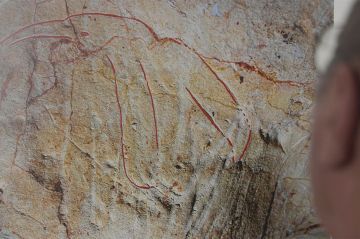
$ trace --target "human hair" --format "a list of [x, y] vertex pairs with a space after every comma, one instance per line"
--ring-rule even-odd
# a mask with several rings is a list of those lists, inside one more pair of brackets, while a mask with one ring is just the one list
[[338, 44], [333, 61], [333, 65], [339, 62], [344, 62], [350, 64], [351, 66], [355, 66], [360, 70], [360, 11], [360, 1], [357, 0], [354, 5], [347, 21], [347, 23], [344, 27], [340, 35], [338, 40]]

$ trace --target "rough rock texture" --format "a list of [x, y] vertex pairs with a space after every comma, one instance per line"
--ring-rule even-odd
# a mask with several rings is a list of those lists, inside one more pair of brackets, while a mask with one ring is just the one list
[[304, 238], [324, 236], [311, 204], [308, 164], [311, 112], [313, 105], [316, 80], [313, 58], [316, 40], [323, 29], [332, 23], [333, 4], [331, 0], [236, 0], [229, 1], [123, 0], [0, 0], [0, 238], [284, 238]]

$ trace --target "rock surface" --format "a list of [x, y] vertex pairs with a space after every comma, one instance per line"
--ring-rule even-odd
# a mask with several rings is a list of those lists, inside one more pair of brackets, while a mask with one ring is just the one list
[[0, 174], [0, 238], [294, 238], [325, 237], [312, 206], [308, 170], [310, 127], [316, 81], [313, 56], [316, 40], [324, 29], [332, 23], [334, 3], [330, 0], [264, 0], [202, 1], [108, 0], [0, 0]]

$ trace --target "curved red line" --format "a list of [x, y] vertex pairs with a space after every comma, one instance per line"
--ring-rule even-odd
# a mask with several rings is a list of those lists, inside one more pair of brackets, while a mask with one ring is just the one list
[[252, 131], [250, 128], [248, 136], [247, 141], [243, 150], [240, 156], [238, 161], [241, 161], [246, 153], [251, 143], [251, 140], [252, 136], [251, 138], [252, 132]]
[[155, 135], [156, 145], [157, 149], [159, 149], [158, 136], [158, 132], [157, 121], [155, 108], [154, 103], [152, 92], [149, 83], [145, 70], [141, 62], [139, 61], [140, 66], [145, 80], [146, 82], [147, 87], [150, 97], [152, 110], [153, 116], [154, 125]]
[[140, 185], [138, 184], [128, 175], [127, 170], [125, 157], [124, 144], [123, 122], [122, 108], [121, 107], [120, 102], [120, 98], [118, 92], [118, 86], [116, 78], [116, 71], [113, 63], [110, 58], [106, 55], [107, 58], [111, 65], [111, 68], [114, 76], [115, 88], [114, 87], [116, 98], [117, 104], [119, 112], [119, 117], [120, 131], [120, 141], [122, 158], [123, 164], [123, 168], [126, 176], [130, 183], [137, 188], [144, 189], [150, 189], [154, 187], [147, 184], [143, 185]]
[[176, 38], [172, 38], [168, 37], [160, 38], [156, 32], [145, 22], [135, 17], [128, 17], [115, 14], [108, 13], [92, 12], [86, 13], [79, 13], [70, 15], [63, 19], [59, 19], [51, 20], [30, 24], [19, 29], [13, 33], [9, 35], [0, 41], [0, 45], [17, 34], [25, 30], [34, 26], [47, 24], [52, 23], [58, 23], [63, 22], [67, 20], [70, 20], [75, 17], [86, 16], [102, 16], [123, 19], [131, 20], [137, 22], [141, 24], [149, 31], [152, 36], [156, 41], [161, 43], [168, 42], [172, 42], [178, 45], [183, 46], [192, 52], [200, 58], [200, 59], [207, 67], [216, 78], [224, 87], [236, 105], [238, 104], [235, 96], [231, 90], [227, 85], [215, 72], [206, 62], [203, 58], [202, 55], [193, 48], [187, 45], [182, 39]]

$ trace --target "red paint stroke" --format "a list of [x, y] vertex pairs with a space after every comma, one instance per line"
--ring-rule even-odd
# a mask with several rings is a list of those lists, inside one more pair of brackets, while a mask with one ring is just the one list
[[90, 33], [88, 32], [82, 31], [81, 33], [80, 31], [80, 36], [83, 37], [91, 36], [90, 35]]
[[242, 62], [237, 62], [236, 64], [240, 67], [248, 71], [254, 72], [261, 76], [263, 78], [274, 83], [281, 84], [287, 84], [291, 86], [298, 86], [303, 84], [304, 83], [300, 83], [292, 81], [281, 81], [273, 79], [272, 77], [266, 74], [266, 73], [259, 69], [255, 66], [249, 65], [248, 63]]
[[143, 21], [137, 18], [133, 17], [128, 17], [115, 14], [108, 13], [94, 12], [90, 12], [88, 13], [79, 13], [70, 15], [62, 19], [57, 19], [44, 21], [30, 24], [20, 28], [0, 41], [0, 44], [2, 44], [9, 39], [21, 32], [25, 30], [35, 26], [44, 25], [52, 23], [61, 23], [72, 19], [72, 18], [84, 16], [99, 16], [110, 17], [114, 18], [131, 20], [135, 21], [144, 25], [154, 38], [157, 41], [161, 41], [161, 40], [151, 27]]
[[29, 90], [26, 103], [27, 105], [27, 107], [32, 104], [38, 99], [42, 97], [52, 90], [56, 88], [58, 85], [58, 78], [56, 77], [55, 68], [55, 63], [53, 62], [51, 62], [51, 64], [54, 69], [54, 76], [53, 74], [54, 79], [54, 83], [50, 87], [43, 91], [40, 95], [34, 96], [34, 97], [30, 99], [30, 95], [33, 87], [33, 75], [35, 71], [35, 67], [30, 77], [29, 78], [30, 89]]
[[134, 180], [130, 178], [127, 172], [126, 162], [125, 158], [124, 139], [123, 120], [122, 107], [121, 109], [120, 98], [118, 92], [118, 86], [116, 76], [116, 71], [113, 63], [110, 58], [106, 55], [107, 58], [110, 63], [112, 71], [114, 76], [115, 88], [114, 87], [116, 97], [117, 105], [119, 112], [120, 120], [119, 118], [120, 132], [120, 137], [121, 151], [123, 162], [123, 168], [126, 176], [128, 180], [131, 184], [137, 188], [142, 189], [150, 189], [154, 187], [147, 184], [143, 185], [141, 185], [137, 184]]
[[292, 86], [306, 86], [309, 84], [307, 83], [301, 83], [293, 81], [287, 80], [286, 81], [274, 79], [274, 77], [272, 77], [256, 66], [251, 65], [245, 62], [238, 61], [234, 61], [222, 60], [216, 57], [205, 57], [203, 58], [215, 60], [221, 63], [235, 64], [239, 66], [241, 68], [247, 71], [256, 73], [257, 74], [265, 80], [273, 82], [275, 84], [286, 84]]
[[75, 59], [65, 61], [65, 63], [69, 64], [70, 63], [74, 63], [83, 57], [88, 57], [94, 55], [95, 55], [102, 50], [107, 46], [112, 43], [113, 40], [117, 38], [119, 38], [119, 36], [112, 36], [112, 37], [100, 46], [95, 49], [91, 50], [84, 49], [81, 47], [82, 45], [81, 43], [77, 41], [73, 42], [78, 50], [81, 52], [79, 55], [74, 58]]
[[39, 95], [35, 96], [32, 98], [28, 100], [28, 105], [30, 105], [38, 99], [42, 97], [52, 90], [56, 88], [58, 83], [57, 80], [58, 79], [55, 79], [54, 84], [48, 88]]
[[107, 46], [107, 45], [111, 44], [111, 42], [115, 39], [120, 37], [116, 35], [114, 36], [113, 36], [99, 47], [97, 49], [89, 51], [85, 51], [80, 49], [82, 51], [86, 52], [85, 56], [86, 55], [92, 55], [97, 53]]
[[150, 96], [151, 102], [152, 111], [153, 115], [154, 126], [155, 134], [156, 145], [157, 149], [159, 149], [158, 136], [158, 132], [157, 121], [155, 108], [154, 103], [152, 92], [147, 77], [145, 70], [142, 63], [139, 61], [140, 66], [145, 80], [146, 82], [147, 88]]
[[[62, 19], [57, 19], [39, 22], [31, 24], [25, 26], [20, 28], [14, 32], [4, 38], [0, 42], [0, 46], [6, 41], [13, 37], [19, 33], [25, 30], [35, 26], [43, 25], [55, 23], [61, 23], [76, 17], [87, 16], [101, 16], [115, 18], [124, 20], [131, 20], [139, 23], [143, 25], [149, 32], [156, 41], [160, 43], [171, 42], [185, 47], [190, 50], [198, 56], [202, 58], [201, 60], [204, 62], [203, 58], [208, 59], [213, 59], [225, 63], [234, 63], [247, 70], [251, 71], [260, 75], [264, 79], [272, 82], [276, 84], [287, 84], [291, 86], [303, 86], [308, 84], [304, 83], [300, 83], [292, 81], [283, 81], [274, 79], [264, 72], [257, 67], [244, 62], [232, 61], [222, 60], [218, 58], [214, 57], [208, 57], [203, 55], [198, 52], [193, 48], [186, 44], [182, 39], [178, 38], [165, 37], [161, 38], [153, 29], [152, 27], [142, 20], [135, 17], [128, 17], [120, 15], [108, 13], [98, 12], [90, 12], [86, 13], [80, 13], [69, 15]], [[229, 96], [233, 98], [233, 94]]]
[[221, 129], [217, 124], [213, 118], [211, 116], [203, 107], [192, 93], [186, 86], [187, 93], [188, 92], [193, 100], [200, 109], [201, 111], [211, 123], [222, 136], [227, 140], [229, 145], [232, 147], [233, 147], [233, 144], [229, 138], [227, 137], [226, 136]]
[[22, 42], [26, 40], [35, 39], [60, 39], [65, 40], [71, 42], [73, 42], [73, 39], [71, 37], [63, 35], [32, 35], [30, 36], [29, 36], [16, 40], [9, 45], [10, 46], [12, 46], [18, 43]]
[[243, 150], [238, 160], [238, 161], [242, 161], [242, 160], [248, 149], [251, 143], [251, 140], [252, 136], [251, 138], [252, 132], [252, 131], [250, 128], [248, 136], [247, 141]]
[[3, 101], [7, 96], [7, 91], [9, 86], [10, 80], [11, 82], [11, 77], [8, 77], [4, 82], [1, 88], [0, 97], [0, 109], [1, 111], [1, 106]]
[[[178, 38], [165, 37], [161, 38], [147, 23], [135, 17], [128, 17], [109, 13], [93, 12], [89, 12], [87, 13], [79, 13], [70, 15], [63, 19], [57, 19], [34, 23], [20, 28], [14, 32], [4, 38], [0, 41], [0, 45], [12, 38], [18, 34], [32, 27], [49, 24], [57, 23], [61, 23], [76, 17], [87, 16], [101, 16], [115, 18], [125, 20], [131, 20], [141, 24], [144, 26], [155, 40], [157, 42], [161, 44], [168, 42], [183, 46], [195, 54], [206, 66], [216, 78], [225, 88], [234, 102], [238, 104], [235, 96], [230, 89], [226, 84], [217, 74], [212, 68], [204, 59], [212, 59], [222, 63], [233, 63], [237, 65], [241, 68], [248, 71], [253, 72], [257, 74], [263, 79], [274, 83], [275, 84], [285, 84], [296, 87], [309, 85], [309, 83], [301, 83], [293, 81], [284, 81], [275, 79], [262, 70], [255, 66], [245, 62], [238, 61], [234, 61], [222, 60], [218, 58], [214, 57], [208, 57], [203, 55], [196, 50], [185, 43], [182, 39]], [[200, 108], [205, 115], [212, 123], [218, 130], [223, 136], [225, 134], [220, 130], [211, 117], [201, 106], [197, 101], [195, 97], [191, 93], [187, 88], [187, 90], [196, 103]], [[251, 142], [251, 130], [250, 130], [247, 142], [241, 156], [239, 160], [241, 160], [245, 154]], [[13, 44], [20, 41], [31, 38], [36, 38], [35, 36], [31, 36], [18, 40], [16, 40]], [[109, 42], [105, 44], [110, 44], [111, 41], [107, 41]], [[116, 80], [115, 83], [117, 85]]]
[[82, 48], [83, 44], [78, 41], [75, 42], [75, 45], [76, 47], [81, 53], [73, 59], [72, 60], [64, 61], [69, 64], [70, 63], [74, 63], [78, 60], [83, 57], [88, 57], [94, 55], [95, 55], [100, 51], [104, 49], [107, 45], [111, 44], [111, 43], [114, 39], [119, 38], [119, 36], [115, 36], [117, 35], [113, 36], [108, 40], [100, 46], [95, 49], [91, 50], [85, 49]]
[[199, 53], [195, 52], [195, 54], [197, 54], [201, 60], [206, 66], [213, 74], [218, 81], [222, 84], [232, 99], [235, 104], [238, 105], [239, 105], [237, 99], [231, 90], [227, 85], [218, 75], [212, 68], [204, 59]]
[[232, 158], [232, 162], [235, 163], [235, 155], [233, 155]]
[[58, 19], [45, 21], [31, 24], [23, 27], [19, 29], [13, 33], [9, 35], [0, 41], [0, 45], [17, 34], [29, 28], [39, 25], [44, 25], [52, 23], [60, 23], [69, 20], [76, 17], [87, 16], [99, 16], [110, 17], [120, 19], [132, 20], [141, 24], [145, 27], [156, 41], [162, 44], [166, 42], [171, 42], [181, 46], [183, 46], [192, 52], [199, 57], [202, 62], [206, 64], [207, 67], [216, 78], [225, 88], [228, 93], [233, 100], [235, 104], [238, 104], [236, 98], [230, 89], [226, 84], [215, 72], [206, 62], [204, 59], [205, 57], [194, 49], [186, 44], [183, 40], [179, 38], [175, 38], [165, 37], [163, 38], [159, 37], [157, 33], [145, 22], [135, 17], [128, 17], [115, 14], [108, 13], [92, 12], [87, 13], [79, 13], [70, 15], [63, 19]]

